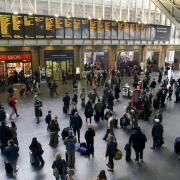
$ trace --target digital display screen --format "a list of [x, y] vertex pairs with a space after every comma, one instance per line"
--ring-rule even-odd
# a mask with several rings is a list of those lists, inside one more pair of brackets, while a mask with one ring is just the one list
[[55, 36], [55, 21], [54, 17], [45, 17], [45, 26], [46, 34], [46, 38], [54, 38]]
[[88, 19], [82, 19], [82, 38], [85, 39], [89, 39], [90, 35], [89, 24], [90, 23]]
[[92, 39], [96, 39], [97, 37], [97, 20], [90, 20], [90, 38]]
[[73, 39], [73, 19], [67, 18], [65, 18], [65, 38], [68, 39]]
[[116, 22], [112, 22], [111, 25], [111, 39], [118, 39], [118, 23]]
[[97, 25], [97, 38], [100, 39], [104, 39], [104, 21], [98, 20]]
[[64, 39], [64, 18], [58, 17], [56, 17], [55, 20], [55, 24], [56, 36], [55, 34], [56, 38], [63, 39]]
[[131, 23], [130, 26], [130, 39], [133, 40], [135, 39], [136, 29], [136, 24]]
[[36, 36], [37, 40], [39, 37], [40, 39], [45, 38], [45, 17], [43, 16], [35, 16], [35, 26]]
[[118, 39], [119, 39], [123, 40], [124, 38], [124, 23], [120, 22], [118, 24]]
[[81, 39], [81, 19], [74, 19], [74, 24], [73, 22], [74, 30], [74, 38], [77, 39]]
[[135, 38], [136, 40], [140, 40], [141, 38], [141, 24], [136, 24], [136, 31]]
[[128, 36], [130, 35], [130, 31], [129, 26], [130, 28], [129, 23], [124, 23], [124, 39], [127, 40], [131, 37]]
[[11, 39], [12, 37], [12, 30], [11, 15], [9, 14], [0, 14], [0, 30], [1, 38], [6, 39]]
[[110, 21], [106, 21], [105, 24], [105, 39], [110, 39], [111, 37], [111, 22]]
[[28, 39], [34, 39], [35, 37], [35, 21], [34, 16], [30, 16], [26, 15], [24, 17], [24, 37]]
[[22, 39], [24, 38], [24, 31], [23, 26], [24, 28], [23, 23], [23, 16], [21, 15], [12, 15], [12, 23], [13, 37], [13, 38], [17, 39], [15, 38], [19, 39], [17, 38]]

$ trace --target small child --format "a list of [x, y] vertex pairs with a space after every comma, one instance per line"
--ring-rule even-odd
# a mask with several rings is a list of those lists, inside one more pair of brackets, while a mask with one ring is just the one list
[[45, 121], [47, 125], [47, 130], [49, 130], [50, 123], [52, 119], [51, 115], [51, 111], [48, 111], [48, 115], [46, 115]]
[[128, 142], [125, 146], [125, 148], [124, 148], [126, 152], [126, 161], [130, 161], [131, 159], [131, 146]]

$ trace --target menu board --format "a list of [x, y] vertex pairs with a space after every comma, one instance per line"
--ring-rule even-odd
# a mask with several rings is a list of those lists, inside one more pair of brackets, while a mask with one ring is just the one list
[[141, 24], [136, 24], [136, 31], [135, 38], [136, 40], [140, 40], [141, 38]]
[[97, 38], [100, 39], [104, 39], [104, 21], [98, 20], [97, 25]]
[[113, 21], [111, 24], [111, 39], [118, 39], [118, 23]]
[[97, 37], [97, 20], [90, 20], [90, 38], [92, 39], [96, 39]]
[[118, 39], [122, 39], [120, 40], [124, 39], [124, 23], [120, 22], [118, 24]]
[[35, 25], [34, 16], [25, 15], [24, 18], [24, 37], [28, 39], [34, 39], [35, 37]]
[[145, 25], [143, 24], [141, 24], [141, 40], [146, 40], [146, 32]]
[[65, 38], [68, 39], [73, 39], [73, 19], [67, 18], [65, 18]]
[[109, 21], [105, 21], [105, 39], [110, 39], [111, 37], [111, 22]]
[[64, 18], [58, 17], [56, 17], [55, 20], [55, 27], [56, 33], [55, 34], [56, 38], [63, 39], [64, 39]]
[[87, 19], [82, 19], [82, 38], [85, 39], [89, 39], [90, 35], [89, 26], [89, 20]]
[[11, 15], [9, 14], [0, 14], [0, 30], [1, 38], [6, 39], [12, 38], [12, 28], [11, 19]]
[[136, 24], [132, 23], [130, 23], [130, 39], [133, 40], [135, 39], [136, 28]]
[[39, 39], [45, 38], [45, 17], [43, 16], [35, 16], [35, 24], [36, 38], [41, 38]]
[[23, 39], [24, 37], [23, 22], [23, 16], [21, 15], [12, 15], [12, 23], [13, 37], [13, 38], [17, 39], [15, 38]]
[[50, 17], [45, 17], [45, 26], [46, 34], [46, 38], [54, 38], [55, 36], [55, 21], [54, 17], [48, 16]]
[[127, 40], [131, 37], [129, 37], [130, 34], [130, 30], [129, 26], [130, 28], [129, 23], [124, 23], [124, 39]]
[[81, 19], [74, 19], [73, 25], [74, 27], [74, 39], [81, 39]]

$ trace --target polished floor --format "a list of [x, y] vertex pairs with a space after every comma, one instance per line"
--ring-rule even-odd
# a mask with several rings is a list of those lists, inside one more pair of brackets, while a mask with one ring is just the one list
[[[48, 94], [48, 89], [45, 84], [41, 86], [40, 96], [43, 102], [43, 116], [40, 124], [36, 124], [36, 121], [34, 117], [33, 100], [33, 96], [32, 95], [21, 97], [23, 98], [18, 97], [18, 110], [20, 114], [20, 117], [13, 120], [17, 123], [18, 131], [18, 136], [20, 147], [20, 155], [18, 161], [18, 166], [19, 170], [16, 177], [17, 180], [51, 180], [55, 179], [52, 174], [52, 170], [51, 166], [55, 155], [59, 151], [64, 158], [65, 152], [65, 147], [61, 138], [59, 140], [58, 148], [53, 148], [48, 145], [49, 141], [49, 134], [46, 129], [46, 125], [44, 119], [48, 110], [52, 110], [52, 114], [53, 116], [57, 115], [61, 130], [69, 125], [69, 116], [62, 114], [62, 95], [67, 91], [72, 94], [73, 90], [70, 81], [67, 86], [59, 85], [58, 90], [59, 95], [54, 98], [50, 98]], [[138, 165], [133, 161], [128, 164], [125, 160], [125, 155], [124, 146], [128, 141], [131, 130], [126, 132], [119, 128], [114, 131], [117, 138], [118, 144], [123, 153], [123, 159], [119, 161], [115, 161], [115, 171], [112, 173], [106, 171], [108, 180], [180, 180], [180, 162], [177, 156], [174, 152], [173, 148], [175, 137], [180, 136], [180, 104], [176, 104], [172, 101], [169, 101], [163, 113], [163, 120], [165, 144], [162, 149], [158, 151], [154, 151], [150, 149], [152, 142], [151, 132], [152, 126], [152, 121], [147, 122], [141, 121], [139, 123], [148, 140], [144, 154], [144, 162], [142, 165]], [[78, 151], [76, 154], [76, 166], [74, 178], [76, 180], [91, 180], [98, 174], [101, 169], [106, 169], [106, 162], [104, 158], [105, 157], [106, 143], [102, 139], [105, 133], [107, 125], [105, 121], [96, 124], [93, 120], [92, 124], [96, 131], [95, 144], [95, 157], [90, 159], [79, 155]], [[36, 136], [41, 143], [44, 150], [43, 157], [45, 161], [45, 166], [41, 169], [35, 169], [30, 165], [29, 158], [29, 150], [28, 148], [32, 138], [32, 137]], [[129, 101], [121, 96], [120, 101], [115, 103], [115, 110], [118, 120], [122, 115], [128, 102]], [[81, 132], [81, 141], [84, 142], [84, 134], [87, 127], [84, 116], [83, 110], [78, 103], [79, 112], [83, 119], [84, 123]], [[5, 180], [9, 178], [5, 174], [3, 157], [0, 155], [0, 180]], [[10, 109], [7, 105], [6, 99], [8, 94], [2, 92], [0, 95], [0, 101], [4, 102], [7, 113], [10, 113]], [[85, 82], [79, 82], [79, 90], [83, 87], [85, 87], [88, 93], [91, 87], [87, 87]], [[132, 159], [135, 157], [133, 150]], [[99, 88], [99, 94], [103, 91]], [[126, 79], [122, 84], [126, 81], [130, 82], [131, 81]], [[10, 124], [10, 119], [6, 121]], [[16, 86], [17, 90], [19, 88], [17, 84]]]

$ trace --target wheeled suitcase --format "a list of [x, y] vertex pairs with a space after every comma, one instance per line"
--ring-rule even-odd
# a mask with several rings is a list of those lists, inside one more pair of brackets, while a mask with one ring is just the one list
[[176, 154], [180, 153], [180, 137], [176, 137], [174, 144], [174, 150]]
[[36, 161], [34, 157], [32, 152], [30, 150], [29, 154], [30, 160], [31, 165], [35, 165], [36, 163]]

